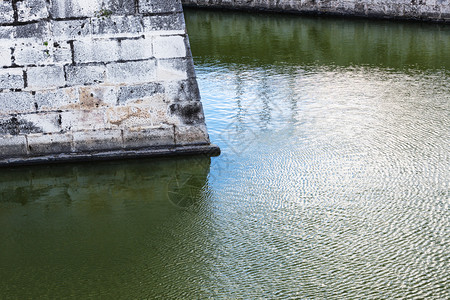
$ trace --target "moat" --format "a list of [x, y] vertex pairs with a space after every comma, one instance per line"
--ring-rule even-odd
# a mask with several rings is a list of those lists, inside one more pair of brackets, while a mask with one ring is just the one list
[[406, 299], [448, 299], [450, 215], [449, 205], [450, 173], [450, 27], [446, 25], [324, 18], [186, 10], [185, 16], [210, 138], [222, 151], [221, 157], [209, 158], [200, 156], [174, 159], [153, 159], [12, 168], [0, 169], [0, 299], [42, 298], [187, 299], [209, 298]]

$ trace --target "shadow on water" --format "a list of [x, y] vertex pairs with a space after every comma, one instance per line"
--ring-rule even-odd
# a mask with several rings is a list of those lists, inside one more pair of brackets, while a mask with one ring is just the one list
[[[188, 256], [178, 247], [183, 236], [189, 234], [189, 228], [197, 209], [208, 192], [208, 177], [211, 158], [198, 157], [165, 160], [132, 160], [128, 161], [24, 167], [11, 169], [3, 168], [0, 174], [0, 258], [1, 298], [51, 297], [122, 297], [143, 298], [160, 294], [171, 294], [163, 284], [169, 267], [182, 257]], [[179, 283], [181, 288], [186, 288], [183, 284], [181, 275]]]
[[198, 64], [213, 58], [223, 63], [255, 64], [260, 65], [268, 64], [293, 65], [333, 65], [342, 67], [362, 65], [396, 69], [414, 68], [423, 69], [450, 69], [450, 27], [445, 25], [416, 23], [334, 18], [314, 18], [301, 16], [254, 14], [235, 12], [222, 12], [187, 9], [186, 14], [186, 21], [191, 41], [192, 51]]

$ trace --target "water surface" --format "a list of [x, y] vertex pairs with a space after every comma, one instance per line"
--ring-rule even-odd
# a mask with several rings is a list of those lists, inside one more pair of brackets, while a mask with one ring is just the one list
[[413, 299], [449, 299], [450, 157], [450, 28], [438, 25], [201, 11], [186, 10], [186, 19], [210, 136], [222, 148], [223, 154], [211, 160], [200, 157], [171, 160], [150, 160], [11, 169], [2, 169], [0, 177], [0, 298], [170, 298], [189, 299], [208, 298]]

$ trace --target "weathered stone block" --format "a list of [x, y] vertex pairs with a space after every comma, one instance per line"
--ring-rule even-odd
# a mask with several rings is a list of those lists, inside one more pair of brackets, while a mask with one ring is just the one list
[[204, 122], [204, 116], [202, 107], [201, 102], [197, 101], [190, 101], [188, 102], [183, 102], [171, 104], [169, 108], [171, 114], [177, 116], [181, 120], [181, 124], [190, 125], [190, 126], [197, 125], [201, 126]]
[[51, 13], [54, 18], [88, 17], [98, 16], [103, 17], [107, 17], [111, 14], [133, 14], [135, 11], [135, 5], [134, 0], [106, 0], [100, 1], [78, 0], [52, 0]]
[[19, 113], [30, 112], [35, 110], [34, 103], [34, 97], [31, 93], [27, 92], [2, 92], [0, 95], [0, 115], [3, 114]]
[[14, 136], [10, 135], [0, 135], [0, 157], [7, 157], [5, 158], [14, 157], [18, 157], [25, 156], [27, 153], [27, 146], [26, 137], [22, 135], [18, 135]]
[[164, 83], [165, 92], [166, 96], [176, 102], [193, 101], [200, 101], [200, 94], [197, 82], [195, 78], [188, 78], [190, 79], [179, 81], [169, 81]]
[[82, 37], [89, 36], [92, 32], [92, 26], [89, 19], [82, 19], [80, 20], [53, 20], [51, 21], [54, 36], [63, 39], [76, 39]]
[[6, 67], [11, 66], [12, 62], [11, 58], [12, 56], [10, 47], [2, 46], [0, 44], [0, 67]]
[[10, 115], [0, 116], [0, 134], [7, 134], [14, 135], [34, 133], [38, 132], [42, 132], [42, 128], [41, 128], [39, 123], [34, 122], [30, 121], [23, 117], [23, 114], [15, 116], [16, 115]]
[[69, 65], [65, 66], [65, 70], [67, 82], [68, 85], [87, 85], [103, 83], [105, 79], [106, 73], [106, 65]]
[[20, 66], [41, 65], [57, 63], [71, 63], [72, 59], [72, 55], [70, 45], [66, 42], [57, 42], [49, 40], [44, 41], [39, 41], [15, 43], [13, 55], [15, 64]]
[[43, 64], [50, 64], [53, 60], [49, 50], [44, 44], [40, 44], [28, 42], [29, 43], [24, 43], [16, 44], [13, 55], [14, 57], [14, 62], [16, 65], [23, 66]]
[[12, 1], [0, 1], [0, 23], [10, 23], [14, 22], [14, 12], [12, 4]]
[[116, 34], [127, 34], [138, 33], [143, 32], [142, 18], [141, 16], [130, 15], [128, 16], [112, 16], [105, 18], [94, 18], [91, 20], [92, 24], [92, 33], [96, 35], [109, 34], [109, 35]]
[[209, 144], [209, 137], [207, 131], [206, 125], [198, 125], [196, 126], [175, 126], [175, 140], [177, 145], [190, 145]]
[[57, 87], [64, 87], [65, 83], [64, 71], [62, 66], [45, 66], [43, 67], [34, 67], [28, 68], [26, 72], [27, 76], [28, 88], [33, 89], [37, 88], [46, 89], [51, 89]]
[[46, 111], [55, 110], [70, 109], [79, 102], [79, 93], [77, 88], [59, 88], [59, 89], [36, 91], [35, 97], [36, 109], [39, 111]]
[[185, 27], [184, 16], [182, 13], [174, 13], [176, 14], [164, 15], [152, 15], [143, 17], [144, 31], [170, 30], [185, 31]]
[[156, 64], [155, 60], [147, 60], [143, 61], [132, 62], [116, 63], [111, 63], [107, 65], [107, 82], [114, 83], [136, 84], [150, 82], [156, 80]]
[[44, 41], [49, 39], [52, 35], [50, 22], [48, 21], [39, 21], [38, 23], [34, 23], [21, 25], [16, 25], [15, 28], [16, 29], [15, 34], [15, 38], [18, 39], [30, 39], [30, 38]]
[[122, 131], [119, 129], [111, 129], [107, 130], [92, 130], [73, 132], [74, 146], [74, 152], [92, 152], [96, 151], [117, 150], [123, 148]]
[[5, 89], [19, 89], [24, 88], [24, 84], [23, 71], [21, 68], [17, 68], [11, 69], [13, 68], [9, 69], [0, 69], [0, 90]]
[[87, 86], [85, 87], [80, 87], [79, 90], [80, 95], [79, 102], [79, 108], [84, 109], [93, 109], [101, 107], [111, 106], [115, 106], [117, 103], [117, 86]]
[[54, 18], [66, 18], [75, 17], [94, 16], [96, 11], [100, 11], [101, 7], [100, 3], [96, 1], [89, 3], [88, 1], [78, 0], [54, 0], [51, 9], [51, 13]]
[[119, 56], [121, 60], [137, 60], [148, 59], [153, 56], [152, 47], [153, 41], [151, 38], [139, 37], [140, 38], [126, 39], [120, 40]]
[[58, 42], [56, 41], [50, 41], [52, 42], [48, 42], [48, 46], [47, 47], [53, 59], [53, 62], [59, 64], [68, 64], [72, 63], [72, 51], [69, 42], [65, 41]]
[[145, 98], [154, 96], [156, 94], [165, 92], [161, 84], [155, 83], [146, 83], [148, 84], [136, 85], [131, 85], [120, 87], [118, 95], [118, 105], [125, 105], [128, 101], [132, 101]]
[[28, 153], [33, 156], [36, 156], [48, 154], [68, 153], [72, 152], [72, 141], [73, 139], [72, 134], [68, 133], [63, 134], [61, 133], [55, 133], [51, 134], [30, 134], [27, 136], [28, 144]]
[[181, 1], [179, 0], [138, 0], [139, 6], [139, 12], [144, 14], [149, 13], [165, 13], [182, 12], [182, 8]]
[[44, 113], [37, 113], [21, 114], [21, 118], [26, 122], [31, 124], [35, 124], [39, 126], [40, 132], [45, 133], [57, 133], [61, 131], [61, 118], [60, 113], [56, 112], [46, 112]]
[[[192, 66], [189, 62], [193, 60], [182, 58], [175, 59], [171, 59], [157, 60], [157, 76], [158, 80], [184, 80], [188, 78], [188, 76], [193, 77], [195, 76]], [[189, 68], [191, 66], [192, 70]]]
[[84, 39], [82, 40], [74, 41], [73, 45], [74, 47], [74, 59], [76, 63], [103, 62], [110, 62], [119, 60], [119, 44], [117, 40], [103, 39]]
[[[11, 40], [14, 38], [15, 32], [15, 28], [12, 26], [0, 26], [0, 40], [4, 39], [5, 40]], [[1, 40], [0, 42], [2, 42]]]
[[137, 128], [127, 129], [123, 131], [124, 149], [135, 149], [152, 147], [159, 146], [166, 146], [175, 145], [174, 135], [174, 131], [172, 126], [165, 127], [159, 127]]
[[183, 36], [158, 36], [154, 38], [154, 43], [153, 47], [154, 51], [154, 56], [157, 58], [170, 58], [185, 57], [187, 56], [186, 45]]
[[18, 15], [18, 22], [27, 22], [41, 19], [48, 18], [49, 15], [47, 10], [47, 6], [45, 0], [24, 0], [16, 2]]
[[105, 109], [92, 109], [88, 110], [84, 109], [74, 109], [72, 110], [64, 111], [60, 113], [61, 118], [60, 119], [61, 126], [61, 130], [66, 131], [73, 131], [96, 130], [107, 129], [107, 127], [104, 119], [105, 117]]

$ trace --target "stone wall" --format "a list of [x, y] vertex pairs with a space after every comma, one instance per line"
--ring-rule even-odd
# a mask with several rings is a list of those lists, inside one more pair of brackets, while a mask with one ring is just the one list
[[323, 14], [362, 17], [397, 19], [420, 20], [450, 23], [450, 0], [182, 0], [183, 4], [187, 6], [191, 6], [211, 8], [217, 8], [264, 11], [296, 13], [311, 14]]
[[217, 148], [210, 145], [198, 89], [180, 0], [0, 0], [0, 164], [45, 162], [54, 160], [93, 159], [129, 156], [208, 152], [217, 152]]

